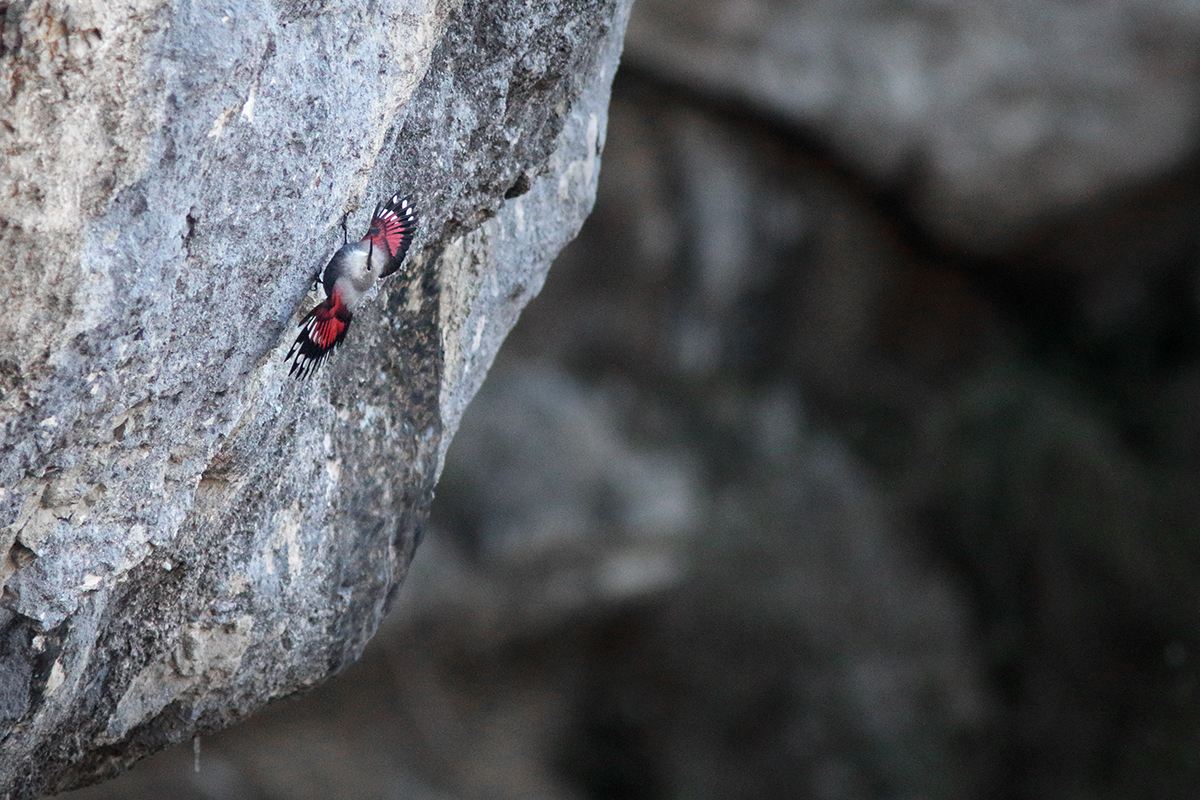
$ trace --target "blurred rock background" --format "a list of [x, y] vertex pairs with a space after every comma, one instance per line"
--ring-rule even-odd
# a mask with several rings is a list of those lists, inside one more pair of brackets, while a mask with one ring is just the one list
[[1200, 161], [1200, 7], [1184, 0], [1061, 2], [637, 0], [614, 96], [596, 210], [509, 338], [451, 447], [427, 536], [391, 617], [361, 660], [331, 684], [202, 743], [198, 774], [189, 748], [157, 756], [117, 781], [68, 795], [73, 798], [819, 798], [1188, 798], [1200, 796], [1200, 720], [1196, 684], [1200, 644]]

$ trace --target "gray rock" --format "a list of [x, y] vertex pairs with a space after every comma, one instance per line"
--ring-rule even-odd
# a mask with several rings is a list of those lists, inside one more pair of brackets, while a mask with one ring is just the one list
[[[437, 740], [448, 767], [423, 779], [467, 782], [463, 795], [522, 796], [513, 789], [485, 791], [471, 777], [498, 774], [489, 753], [514, 754], [582, 787], [686, 797], [983, 797], [991, 753], [981, 746], [997, 729], [996, 703], [965, 595], [920, 542], [920, 525], [900, 516], [874, 474], [841, 442], [822, 432], [834, 414], [817, 404], [842, 388], [869, 403], [874, 394], [915, 393], [914, 380], [878, 356], [877, 324], [905, 265], [883, 223], [843, 183], [769, 134], [632, 76], [619, 80], [610, 117], [610, 143], [597, 208], [579, 239], [560, 257], [544, 293], [527, 309], [452, 446], [434, 515], [436, 547], [416, 566], [404, 605], [390, 621], [400, 642], [421, 642], [423, 653], [400, 652], [416, 719], [451, 719], [431, 729], [480, 733]], [[964, 357], [954, 346], [929, 346], [942, 360], [927, 356], [942, 370]], [[974, 349], [993, 339], [964, 336]]]
[[[25, 797], [110, 775], [171, 742], [224, 726], [279, 696], [313, 685], [355, 658], [375, 629], [413, 558], [446, 445], [506, 331], [591, 208], [609, 93], [629, 5], [619, 0], [524, 4], [402, 2], [366, 9], [350, 2], [237, 1], [222, 3], [7, 3], [0, 35], [0, 74], [9, 89], [0, 113], [0, 239], [10, 311], [0, 319], [0, 546], [6, 554], [0, 676], [0, 783], [7, 797]], [[343, 214], [359, 229], [376, 199], [398, 189], [414, 192], [423, 220], [407, 268], [357, 314], [345, 345], [311, 383], [289, 379], [284, 359], [312, 277], [340, 241]]]
[[[972, 741], [988, 729], [993, 711], [962, 597], [898, 529], [868, 475], [842, 444], [809, 430], [796, 392], [728, 384], [667, 398], [645, 385], [613, 381], [587, 385], [558, 366], [506, 355], [470, 409], [450, 454], [432, 536], [381, 639], [394, 665], [406, 715], [395, 725], [418, 729], [431, 757], [398, 754], [422, 780], [465, 796], [516, 796], [577, 797], [593, 786], [650, 787], [655, 796], [708, 797], [978, 797]], [[687, 418], [685, 429], [653, 438], [639, 433], [639, 419]]]
[[708, 93], [735, 100], [813, 132], [846, 163], [906, 195], [927, 226], [962, 247], [984, 251], [1010, 248], [1049, 215], [1075, 209], [1119, 188], [1158, 177], [1194, 154], [1200, 118], [1200, 8], [1185, 0], [1129, 0], [1113, 3], [1038, 2], [1034, 0], [982, 0], [966, 3], [815, 0], [782, 4], [767, 0], [701, 0], [680, 5], [669, 0], [646, 0], [637, 4], [628, 39], [629, 62]]
[[[613, 696], [631, 698], [624, 721], [648, 768], [704, 777], [675, 794], [750, 797], [752, 784], [766, 797], [1063, 797], [1193, 796], [1198, 780], [1183, 752], [1198, 738], [1193, 696], [1198, 601], [1195, 407], [1200, 400], [1194, 310], [1186, 310], [1195, 272], [1194, 244], [1178, 268], [1186, 279], [1146, 293], [1144, 308], [1174, 327], [1176, 340], [1127, 337], [1153, 356], [1126, 361], [1103, 349], [1072, 349], [1062, 338], [1051, 290], [1028, 279], [1021, 287], [1027, 308], [989, 281], [991, 261], [972, 272], [886, 222], [858, 188], [775, 127], [766, 130], [637, 75], [620, 78], [610, 115], [610, 149], [595, 213], [505, 345], [505, 355], [549, 361], [591, 386], [607, 389], [650, 442], [673, 438], [708, 466], [697, 471], [735, 484], [699, 492], [746, 514], [734, 537], [695, 536], [723, 556], [728, 600], [707, 586], [646, 637], [654, 652], [613, 635], [632, 671], [653, 664], [648, 687], [704, 685], [710, 698], [777, 656], [783, 641], [803, 643], [797, 685], [814, 692], [791, 704], [763, 702], [804, 737], [804, 758], [789, 762], [768, 736], [746, 747], [762, 759], [752, 767], [704, 747], [704, 727], [756, 706], [743, 695], [723, 707], [715, 703], [669, 731], [645, 709], [654, 707], [621, 669], [612, 669]], [[786, 504], [788, 484], [764, 469], [767, 454], [804, 452], [771, 405], [748, 402], [765, 384], [791, 388], [820, 429], [855, 453], [847, 466], [825, 473], [823, 495], [817, 459], [805, 454], [791, 490], [802, 496], [856, 498], [855, 481], [886, 498], [875, 513], [847, 499], [841, 513], [887, 525], [829, 531]], [[944, 647], [955, 641], [981, 681], [955, 684], [966, 673], [922, 641], [920, 593], [903, 584], [916, 571], [933, 587], [961, 589], [967, 627], [940, 624], [934, 637]], [[1107, 236], [1134, 222], [1147, 242], [1196, 242], [1196, 214], [1162, 214], [1135, 204], [1090, 222]], [[761, 575], [791, 556], [796, 589], [770, 601], [748, 599]], [[799, 517], [793, 543], [755, 561], [738, 557], [731, 544], [785, 530]], [[739, 642], [733, 635], [788, 607], [805, 627], [780, 627]], [[1174, 260], [1122, 241], [1131, 267]], [[855, 565], [838, 558], [840, 540], [878, 556]], [[991, 708], [974, 730], [949, 709]], [[597, 703], [591, 719], [602, 727], [614, 702]], [[830, 664], [849, 664], [862, 683], [844, 679]], [[864, 603], [857, 614], [837, 596], [842, 590]], [[801, 791], [770, 782], [817, 779]], [[922, 706], [916, 684], [943, 698]], [[829, 547], [811, 556], [794, 554], [802, 546]], [[863, 655], [886, 641], [897, 651]], [[647, 411], [655, 402], [674, 405], [668, 413]], [[860, 693], [887, 688], [890, 699]], [[1013, 744], [1029, 755], [1011, 762]]]

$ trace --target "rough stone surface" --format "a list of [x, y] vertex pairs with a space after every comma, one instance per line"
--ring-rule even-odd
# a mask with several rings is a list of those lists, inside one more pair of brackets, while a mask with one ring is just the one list
[[636, 5], [628, 41], [628, 62], [712, 95], [736, 100], [811, 132], [843, 162], [907, 197], [923, 223], [961, 248], [990, 252], [1006, 250], [1058, 213], [1079, 208], [1114, 191], [1165, 173], [1195, 154], [1200, 122], [1200, 10], [1189, 0], [1151, 0], [1080, 2], [1025, 0], [926, 1], [900, 4], [884, 0], [848, 4], [839, 0], [781, 3], [770, 0], [647, 0]]
[[[75, 796], [80, 800], [193, 800], [342, 794], [370, 798], [717, 798], [1114, 800], [1200, 797], [1200, 535], [1200, 185], [1195, 164], [1094, 205], [1083, 195], [1070, 217], [1045, 216], [1038, 246], [993, 259], [963, 253], [862, 170], [871, 153], [836, 152], [786, 124], [765, 100], [748, 114], [643, 59], [641, 69], [617, 76], [596, 209], [513, 330], [449, 450], [428, 533], [394, 610], [357, 664], [308, 695], [204, 740], [199, 775], [188, 744]], [[1079, 4], [1157, 49], [1187, 28], [1140, 29], [1152, 4]], [[889, 5], [888, 24], [919, 30], [935, 5], [913, 1]], [[846, 2], [827, 6], [832, 37], [880, 4]], [[659, 43], [668, 50], [694, 13], [683, 3]], [[852, 65], [861, 44], [841, 36], [832, 51]], [[846, 82], [836, 103], [852, 107], [862, 86]], [[1044, 44], [1077, 55], [1078, 41], [1067, 34]], [[978, 127], [971, 147], [986, 153], [993, 127]], [[1029, 4], [1043, 21], [1068, 5]], [[1023, 24], [997, 12], [969, 23]], [[949, 19], [967, 4], [941, 4]], [[1113, 71], [1128, 52], [1112, 48]]]
[[[173, 741], [230, 724], [269, 700], [314, 684], [354, 660], [376, 628], [413, 556], [448, 439], [520, 307], [538, 291], [551, 258], [574, 235], [592, 203], [609, 93], [629, 4], [606, 0], [538, 4], [398, 2], [375, 6], [347, 2], [101, 3], [49, 1], [2, 4], [0, 144], [0, 255], [9, 265], [0, 330], [0, 545], [7, 555], [0, 626], [0, 784], [8, 797], [25, 797], [109, 775]], [[343, 214], [358, 228], [377, 198], [398, 189], [413, 191], [423, 219], [408, 267], [357, 314], [345, 345], [311, 383], [289, 380], [283, 359], [313, 275], [340, 241]]]

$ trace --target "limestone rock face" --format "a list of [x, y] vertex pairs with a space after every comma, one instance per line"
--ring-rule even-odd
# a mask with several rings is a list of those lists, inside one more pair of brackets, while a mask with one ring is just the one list
[[[628, 11], [626, 0], [565, 0], [537, 4], [403, 1], [368, 7], [345, 1], [235, 0], [224, 3], [33, 1], [2, 4], [0, 40], [0, 256], [6, 264], [0, 334], [0, 571], [0, 786], [5, 797], [26, 797], [110, 775], [171, 742], [223, 727], [270, 700], [316, 683], [354, 659], [375, 630], [414, 554], [447, 443], [506, 332], [592, 206], [609, 94]], [[413, 193], [422, 220], [406, 271], [388, 280], [355, 316], [346, 342], [311, 382], [291, 379], [284, 359], [314, 275], [341, 242], [343, 216], [360, 232], [377, 200], [397, 190]]]

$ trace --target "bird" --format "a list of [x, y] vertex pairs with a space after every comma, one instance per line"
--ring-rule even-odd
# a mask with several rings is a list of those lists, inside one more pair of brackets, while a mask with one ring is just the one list
[[401, 197], [398, 191], [385, 202], [377, 204], [366, 235], [356, 242], [349, 242], [343, 219], [343, 244], [315, 280], [323, 285], [326, 298], [309, 312], [299, 324], [300, 331], [284, 360], [292, 362], [288, 374], [301, 379], [311, 376], [326, 356], [345, 339], [353, 313], [377, 280], [399, 271], [415, 233], [418, 216], [411, 196]]

